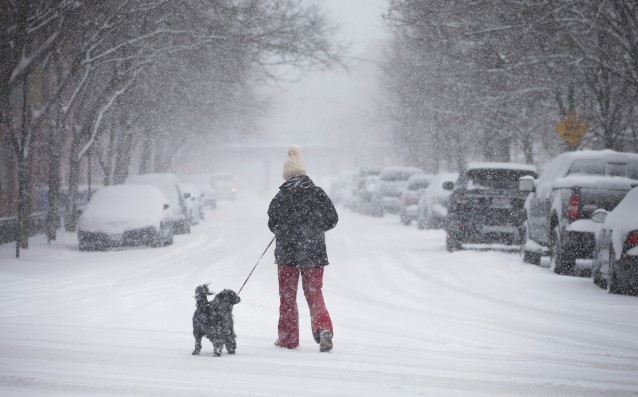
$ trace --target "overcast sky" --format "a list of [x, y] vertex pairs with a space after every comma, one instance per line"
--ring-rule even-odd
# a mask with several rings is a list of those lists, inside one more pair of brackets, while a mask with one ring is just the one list
[[323, 143], [345, 135], [371, 107], [377, 85], [377, 70], [375, 64], [379, 57], [379, 51], [390, 35], [381, 17], [387, 8], [387, 0], [314, 0], [327, 11], [340, 27], [339, 38], [351, 44], [347, 61], [349, 72], [341, 68], [305, 74], [299, 82], [281, 84], [277, 90], [272, 90], [273, 106], [270, 117], [263, 121], [266, 141], [281, 143]]

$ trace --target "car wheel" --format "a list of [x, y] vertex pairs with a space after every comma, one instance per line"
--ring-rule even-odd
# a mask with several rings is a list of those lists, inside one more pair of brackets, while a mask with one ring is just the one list
[[592, 271], [591, 277], [594, 284], [601, 288], [607, 288], [606, 281], [602, 279], [602, 275], [599, 269], [598, 269], [593, 268]]
[[154, 248], [160, 247], [163, 246], [163, 241], [161, 232], [155, 236], [149, 245]]
[[528, 224], [526, 220], [522, 225], [520, 235], [521, 233], [521, 253], [523, 262], [535, 265], [540, 265], [541, 257], [541, 253], [533, 252], [524, 249], [529, 238], [528, 233]]
[[571, 275], [574, 270], [575, 260], [569, 257], [563, 248], [559, 226], [555, 226], [550, 237], [550, 243], [551, 247], [550, 256], [550, 268], [554, 273], [564, 275]]
[[447, 233], [446, 236], [446, 248], [448, 252], [453, 252], [457, 251], [462, 250], [462, 244], [458, 237], [454, 236], [453, 234]]

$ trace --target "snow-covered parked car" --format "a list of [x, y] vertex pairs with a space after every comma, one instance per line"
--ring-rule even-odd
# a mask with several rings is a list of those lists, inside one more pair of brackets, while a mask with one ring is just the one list
[[525, 203], [526, 219], [524, 226], [526, 241], [523, 247], [523, 261], [539, 265], [542, 254], [550, 254], [550, 267], [555, 273], [572, 275], [590, 272], [592, 262], [577, 259], [592, 259], [595, 244], [594, 237], [598, 225], [592, 221], [591, 216], [594, 211], [601, 208], [608, 211], [613, 210], [631, 188], [638, 185], [638, 154], [617, 152], [611, 150], [583, 151], [563, 153], [549, 162], [538, 179], [528, 178], [521, 180], [521, 189], [530, 193]]
[[357, 170], [353, 188], [353, 194], [354, 196], [352, 208], [354, 212], [365, 214], [366, 213], [370, 213], [370, 206], [371, 192], [370, 188], [374, 185], [375, 181], [378, 181], [378, 177], [381, 171], [381, 167], [368, 166], [364, 167], [361, 167]]
[[170, 206], [174, 234], [181, 234], [190, 233], [190, 222], [183, 196], [179, 188], [179, 180], [175, 174], [169, 173], [151, 173], [147, 174], [129, 176], [126, 180], [125, 184], [141, 184], [154, 186], [160, 189], [164, 195], [168, 198]]
[[204, 215], [202, 201], [202, 194], [196, 186], [192, 184], [188, 183], [181, 183], [177, 186], [179, 186], [181, 192], [187, 209], [187, 214], [190, 221], [191, 225], [195, 225], [199, 223], [199, 221], [204, 219]]
[[401, 208], [400, 201], [401, 196], [409, 178], [414, 175], [419, 174], [423, 174], [423, 170], [413, 167], [405, 167], [392, 166], [383, 169], [379, 177], [380, 183], [374, 201], [374, 206], [378, 211], [375, 215], [383, 216], [385, 212], [398, 214]]
[[217, 206], [216, 190], [215, 188], [210, 174], [192, 174], [194, 175], [189, 175], [184, 178], [184, 181], [193, 185], [200, 190], [201, 194], [201, 205], [208, 208], [215, 209]]
[[418, 203], [417, 226], [420, 229], [443, 228], [447, 215], [447, 205], [449, 196], [451, 191], [443, 189], [444, 183], [454, 183], [458, 178], [458, 173], [440, 173], [435, 176]]
[[525, 176], [535, 178], [537, 174], [536, 167], [527, 164], [487, 162], [485, 163], [469, 163], [466, 170], [460, 175], [456, 184], [448, 183], [444, 187], [449, 190], [453, 189], [449, 199], [446, 223], [446, 249], [451, 252], [462, 249], [464, 243], [487, 244], [492, 243], [515, 244], [522, 244], [522, 227], [525, 217], [524, 204], [527, 193], [519, 191], [519, 178]]
[[374, 199], [380, 184], [379, 175], [366, 175], [361, 181], [354, 199], [354, 211], [355, 211], [361, 214], [368, 215], [377, 216], [381, 210], [380, 206], [376, 205]]
[[355, 190], [357, 177], [357, 173], [354, 171], [343, 171], [337, 175], [336, 179], [331, 183], [328, 194], [335, 205], [342, 205], [349, 209], [353, 209], [355, 205]]
[[638, 187], [631, 189], [612, 211], [608, 212], [603, 209], [596, 210], [592, 216], [593, 221], [602, 225], [596, 234], [596, 245], [594, 251], [594, 257], [592, 269], [592, 278], [595, 284], [607, 289], [611, 293], [623, 293], [638, 294]]
[[433, 179], [435, 175], [423, 174], [415, 174], [409, 178], [403, 191], [399, 202], [400, 208], [400, 219], [404, 225], [410, 225], [412, 221], [417, 219], [418, 211], [418, 203]]
[[144, 185], [114, 185], [101, 188], [96, 192], [85, 208], [78, 222], [78, 233], [79, 249], [83, 251], [93, 249], [104, 249], [112, 247], [143, 245], [158, 246], [171, 244], [173, 240], [172, 220], [169, 201], [163, 193], [156, 187]]

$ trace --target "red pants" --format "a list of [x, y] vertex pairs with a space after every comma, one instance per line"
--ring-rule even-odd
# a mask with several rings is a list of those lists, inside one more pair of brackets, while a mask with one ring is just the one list
[[319, 331], [326, 329], [333, 332], [332, 323], [324, 302], [322, 293], [323, 275], [323, 267], [303, 268], [282, 265], [278, 265], [278, 272], [280, 303], [280, 313], [278, 327], [278, 345], [293, 349], [299, 345], [299, 322], [298, 309], [296, 300], [299, 276], [301, 274], [303, 291], [310, 310], [312, 334], [317, 342]]

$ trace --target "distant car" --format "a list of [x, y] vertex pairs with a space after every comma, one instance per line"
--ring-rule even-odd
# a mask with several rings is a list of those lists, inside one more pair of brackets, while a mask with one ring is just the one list
[[602, 225], [597, 234], [592, 271], [592, 278], [595, 284], [607, 289], [611, 293], [623, 293], [638, 294], [638, 187], [628, 192], [616, 207], [610, 213], [601, 208], [593, 213], [592, 220]]
[[410, 225], [412, 221], [417, 219], [418, 211], [418, 203], [433, 179], [435, 175], [421, 174], [415, 174], [409, 178], [403, 191], [399, 202], [400, 208], [400, 216], [401, 222], [405, 225]]
[[190, 233], [190, 222], [185, 202], [182, 194], [179, 188], [179, 180], [175, 174], [169, 173], [151, 173], [147, 174], [129, 176], [126, 180], [125, 184], [141, 184], [153, 186], [159, 188], [169, 201], [173, 223], [173, 232], [176, 234], [183, 234]]
[[448, 201], [448, 214], [446, 222], [446, 249], [451, 252], [462, 249], [462, 244], [467, 243], [490, 244], [488, 243], [521, 244], [521, 228], [525, 218], [524, 204], [527, 193], [519, 190], [519, 178], [524, 176], [537, 177], [536, 167], [532, 165], [511, 163], [470, 163], [465, 171], [461, 173], [456, 184], [449, 182], [444, 185], [449, 190], [453, 189]]
[[210, 174], [192, 174], [194, 175], [189, 175], [184, 178], [184, 181], [193, 185], [199, 189], [201, 193], [201, 202], [202, 206], [208, 208], [215, 209], [217, 206], [216, 190], [212, 180]]
[[156, 187], [144, 185], [115, 185], [103, 187], [93, 195], [92, 199], [87, 203], [78, 223], [78, 232], [79, 250], [84, 251], [94, 249], [104, 249], [113, 247], [143, 245], [158, 246], [171, 244], [173, 240], [173, 233], [171, 213], [169, 201], [163, 193]]
[[435, 176], [418, 203], [417, 226], [420, 229], [444, 228], [447, 215], [447, 205], [449, 196], [451, 191], [443, 189], [443, 184], [447, 182], [454, 183], [458, 178], [458, 173], [440, 173]]
[[195, 225], [199, 223], [199, 221], [204, 219], [203, 207], [201, 203], [202, 194], [196, 186], [189, 183], [181, 183], [177, 186], [179, 186], [181, 192], [187, 209], [187, 213], [189, 220], [190, 218], [191, 225]]
[[375, 175], [368, 175], [362, 179], [354, 199], [355, 200], [355, 204], [354, 208], [356, 212], [366, 215], [379, 216], [382, 212], [380, 206], [376, 204], [375, 200], [380, 184], [379, 176]]
[[380, 184], [375, 197], [375, 207], [379, 209], [377, 215], [382, 216], [386, 213], [391, 213], [398, 214], [401, 208], [400, 201], [401, 196], [409, 178], [414, 175], [419, 174], [423, 174], [423, 171], [414, 167], [401, 167], [393, 166], [384, 168], [380, 174]]
[[371, 189], [376, 186], [382, 169], [381, 167], [368, 166], [366, 167], [360, 167], [356, 172], [353, 188], [353, 211], [364, 214], [371, 215]]
[[574, 275], [589, 272], [591, 268], [591, 261], [577, 261], [577, 259], [592, 259], [595, 244], [594, 234], [598, 226], [590, 219], [593, 211], [600, 208], [610, 211], [617, 205], [632, 187], [638, 185], [638, 154], [617, 152], [610, 150], [584, 151], [562, 153], [548, 163], [538, 179], [528, 178], [521, 179], [521, 189], [530, 193], [525, 204], [526, 220], [523, 227], [526, 240], [523, 250], [523, 260], [529, 263], [540, 264], [541, 255], [549, 253], [550, 257], [550, 268], [557, 274]]
[[342, 171], [335, 179], [330, 186], [328, 193], [329, 196], [335, 205], [342, 205], [351, 210], [354, 206], [354, 201], [355, 183], [357, 175], [354, 171]]
[[225, 174], [214, 174], [210, 176], [211, 182], [215, 189], [217, 199], [228, 200], [236, 200], [237, 186], [233, 175], [224, 173]]

